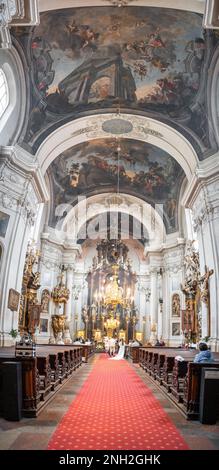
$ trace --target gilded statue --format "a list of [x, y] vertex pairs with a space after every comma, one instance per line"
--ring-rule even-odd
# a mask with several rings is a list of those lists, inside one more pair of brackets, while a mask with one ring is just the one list
[[52, 318], [52, 327], [55, 338], [57, 337], [58, 333], [64, 333], [65, 326], [65, 322], [66, 318], [65, 315], [53, 315]]

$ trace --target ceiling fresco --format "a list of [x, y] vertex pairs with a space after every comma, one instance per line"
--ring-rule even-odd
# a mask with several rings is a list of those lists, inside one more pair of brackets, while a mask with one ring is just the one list
[[177, 162], [165, 152], [147, 143], [129, 139], [118, 140], [100, 139], [74, 146], [57, 157], [47, 170], [51, 191], [51, 207], [49, 224], [54, 227], [59, 220], [55, 215], [60, 204], [68, 204], [74, 206], [78, 201], [78, 196], [84, 195], [89, 196], [105, 192], [115, 192], [131, 194], [144, 200], [152, 205], [163, 204], [164, 222], [168, 233], [176, 231], [178, 227], [178, 201], [181, 184], [185, 174]]
[[205, 148], [210, 147], [208, 131], [208, 121], [204, 107], [203, 81], [207, 72], [208, 53], [205, 48], [208, 40], [208, 52], [214, 45], [215, 39], [212, 34], [210, 39], [203, 34], [202, 25], [202, 16], [196, 13], [160, 8], [132, 6], [120, 9], [115, 7], [77, 8], [51, 11], [41, 14], [40, 25], [34, 28], [31, 38], [20, 31], [17, 36], [23, 43], [30, 66], [32, 81], [31, 113], [25, 141], [35, 149], [39, 144], [54, 128], [87, 112], [100, 112], [100, 109], [121, 107], [134, 113], [136, 110], [158, 119], [167, 120], [170, 125], [178, 126], [181, 132], [188, 133], [192, 139], [195, 132]]

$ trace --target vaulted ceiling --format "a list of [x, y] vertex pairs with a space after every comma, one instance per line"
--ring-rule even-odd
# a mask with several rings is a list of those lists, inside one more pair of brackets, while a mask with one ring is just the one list
[[[77, 135], [86, 133], [87, 128], [73, 132], [76, 141], [56, 157], [47, 170], [50, 186], [51, 201], [50, 206], [49, 225], [56, 226], [56, 209], [59, 204], [70, 204], [74, 206], [79, 195], [92, 196], [98, 193], [123, 192], [140, 198], [152, 205], [162, 204], [167, 234], [179, 230], [178, 214], [180, 192], [186, 179], [184, 171], [174, 158], [162, 148], [163, 135], [159, 134], [160, 141], [154, 144], [139, 141], [129, 129], [136, 129], [137, 124], [132, 126], [137, 115], [151, 122], [157, 122], [177, 132], [194, 150], [196, 160], [202, 160], [219, 150], [212, 122], [211, 101], [212, 77], [209, 70], [213, 55], [219, 44], [219, 36], [216, 31], [204, 30], [202, 26], [201, 2], [194, 0], [186, 10], [176, 1], [176, 8], [161, 8], [159, 1], [149, 6], [137, 6], [138, 2], [126, 2], [131, 4], [120, 9], [109, 1], [97, 2], [99, 6], [86, 6], [89, 2], [75, 2], [76, 7], [60, 8], [70, 6], [68, 1], [57, 2], [46, 1], [40, 16], [40, 24], [30, 31], [24, 28], [13, 28], [14, 44], [22, 51], [27, 65], [29, 84], [29, 110], [26, 128], [19, 143], [33, 154], [38, 152], [42, 144], [58, 131], [62, 132], [65, 126], [82, 118], [97, 117], [97, 122], [101, 115], [117, 115], [119, 122], [120, 115], [127, 115], [127, 121], [120, 119], [120, 124], [127, 129], [110, 128], [109, 123], [101, 123], [102, 131], [108, 133], [107, 139], [100, 138], [100, 134], [94, 132], [91, 140], [85, 138], [86, 143], [77, 143]], [[163, 2], [166, 7], [175, 3], [170, 0]], [[191, 11], [194, 3], [197, 11]], [[151, 134], [157, 135], [152, 128]], [[118, 153], [118, 135], [120, 149]]]
[[24, 141], [35, 151], [44, 138], [55, 129], [67, 122], [89, 113], [95, 114], [107, 110], [118, 109], [129, 110], [132, 114], [140, 113], [167, 123], [186, 136], [195, 147], [201, 159], [215, 149], [216, 144], [210, 128], [206, 101], [207, 87], [207, 76], [209, 61], [218, 39], [217, 35], [202, 29], [202, 15], [194, 12], [175, 10], [166, 8], [129, 6], [122, 8], [104, 6], [91, 8], [67, 8], [41, 13], [40, 24], [29, 34], [19, 29], [14, 30], [14, 34], [23, 46], [30, 70], [31, 86], [31, 107], [27, 132]]
[[164, 151], [150, 144], [129, 139], [112, 140], [106, 139], [99, 139], [72, 147], [56, 158], [47, 171], [49, 177], [51, 190], [50, 191], [53, 196], [50, 213], [50, 225], [54, 226], [57, 221], [55, 214], [57, 206], [61, 204], [76, 205], [78, 201], [78, 196], [89, 196], [101, 193], [117, 192], [130, 194], [150, 203], [153, 207], [157, 204], [163, 204], [164, 217], [167, 233], [178, 230], [178, 203], [180, 188], [185, 175], [179, 164]]

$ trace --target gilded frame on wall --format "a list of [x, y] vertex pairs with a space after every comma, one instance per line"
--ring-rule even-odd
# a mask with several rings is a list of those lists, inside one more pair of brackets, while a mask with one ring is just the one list
[[8, 300], [8, 308], [12, 311], [17, 311], [19, 306], [20, 294], [19, 292], [11, 288], [9, 291]]

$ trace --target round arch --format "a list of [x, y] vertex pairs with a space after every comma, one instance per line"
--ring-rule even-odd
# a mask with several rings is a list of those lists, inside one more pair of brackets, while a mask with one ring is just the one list
[[[149, 204], [145, 202], [141, 199], [124, 193], [117, 194], [107, 193], [104, 193], [93, 196], [91, 196], [86, 199], [82, 198], [75, 207], [70, 206], [68, 212], [59, 225], [59, 230], [66, 233], [67, 237], [76, 239], [79, 232], [83, 226], [86, 226], [86, 222], [99, 215], [110, 212], [127, 214], [128, 215], [134, 216], [137, 221], [144, 226], [147, 232], [150, 246], [161, 246], [166, 241], [166, 231], [162, 215], [157, 207], [157, 211]], [[96, 235], [94, 232], [94, 238]]]
[[[137, 2], [136, 1], [136, 6], [140, 6], [157, 7], [161, 6], [164, 8], [172, 8], [182, 10], [180, 9], [200, 13], [204, 13], [204, 7], [205, 5], [204, 0], [185, 0], [182, 4], [181, 0], [162, 0], [162, 5], [159, 0], [155, 1], [156, 0], [142, 0]], [[64, 8], [68, 8], [88, 6], [110, 6], [109, 0], [104, 2], [103, 0], [74, 0], [74, 5], [72, 5], [72, 0], [62, 0], [62, 2], [59, 0], [39, 0], [39, 10], [40, 12], [57, 9]]]
[[49, 166], [57, 156], [72, 147], [83, 142], [90, 141], [101, 138], [108, 139], [116, 138], [131, 139], [147, 142], [165, 151], [175, 159], [183, 169], [189, 182], [190, 181], [198, 164], [198, 157], [196, 152], [188, 140], [176, 130], [164, 123], [144, 116], [127, 114], [101, 113], [101, 114], [89, 116], [77, 119], [66, 124], [53, 132], [43, 141], [36, 154], [38, 162], [44, 175]]

